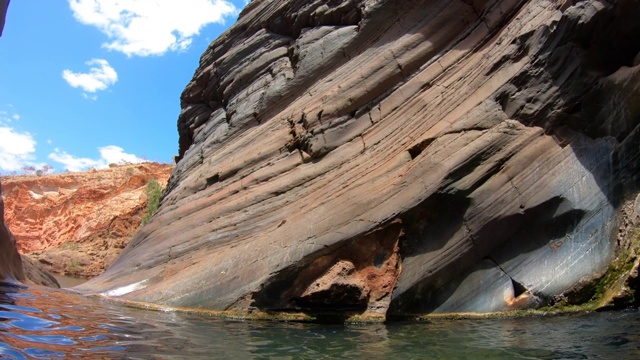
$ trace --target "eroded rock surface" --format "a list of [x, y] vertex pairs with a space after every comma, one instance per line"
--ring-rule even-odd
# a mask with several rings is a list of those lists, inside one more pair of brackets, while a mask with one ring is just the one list
[[138, 229], [147, 204], [146, 185], [155, 178], [161, 186], [165, 185], [172, 168], [171, 164], [143, 163], [134, 165], [115, 166], [108, 169], [83, 172], [37, 176], [23, 176], [5, 177], [3, 195], [5, 199], [5, 220], [17, 240], [17, 247], [21, 253], [37, 261], [48, 271], [83, 276], [94, 276], [100, 274], [117, 256]]
[[108, 272], [82, 286], [82, 290], [159, 304], [221, 310], [333, 311], [369, 316], [385, 316], [439, 312], [487, 312], [541, 306], [604, 272], [614, 255], [620, 201], [636, 190], [638, 170], [640, 71], [640, 6], [638, 1], [520, 1], [516, 0], [440, 1], [342, 0], [332, 1], [265, 1], [251, 1], [234, 26], [208, 47], [181, 98], [179, 163], [172, 174], [158, 215], [139, 232]]
[[[19, 280], [24, 280], [25, 278], [20, 255], [17, 250], [15, 238], [6, 225], [4, 219], [4, 202], [1, 196], [0, 199], [0, 280], [9, 282]], [[0, 182], [0, 192], [2, 188], [2, 184]]]
[[[34, 284], [60, 288], [60, 286], [55, 278], [41, 268], [39, 264], [28, 258], [21, 256], [17, 249], [15, 238], [5, 223], [4, 218], [4, 200], [0, 196], [0, 282], [4, 282], [13, 283], [20, 282], [28, 284]], [[2, 190], [2, 185], [0, 182], [0, 193]]]

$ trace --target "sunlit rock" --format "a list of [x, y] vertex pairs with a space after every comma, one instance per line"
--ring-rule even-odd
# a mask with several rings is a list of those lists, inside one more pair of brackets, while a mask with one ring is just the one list
[[[13, 282], [19, 280], [26, 280], [22, 266], [22, 261], [20, 255], [17, 250], [15, 238], [6, 226], [4, 220], [4, 202], [2, 197], [0, 197], [0, 281], [6, 281]], [[0, 193], [2, 189], [2, 186], [0, 182]]]
[[99, 294], [124, 288], [121, 298], [165, 305], [219, 310], [323, 312], [329, 310], [350, 315], [385, 316], [438, 312], [488, 312], [542, 306], [574, 287], [602, 274], [614, 256], [618, 214], [622, 199], [636, 191], [640, 116], [637, 54], [640, 50], [640, 6], [636, 0], [604, 2], [522, 1], [273, 1], [250, 1], [237, 23], [208, 47], [181, 98], [179, 162], [172, 174], [158, 214], [138, 234], [106, 273], [78, 288]]
[[48, 271], [86, 277], [98, 275], [113, 261], [139, 228], [146, 211], [147, 200], [146, 187], [154, 178], [162, 188], [166, 182], [172, 169], [172, 165], [146, 162], [139, 164], [120, 165], [113, 164], [108, 169], [54, 174], [13, 176], [4, 178], [5, 222], [15, 236], [18, 249], [21, 253], [35, 260]]

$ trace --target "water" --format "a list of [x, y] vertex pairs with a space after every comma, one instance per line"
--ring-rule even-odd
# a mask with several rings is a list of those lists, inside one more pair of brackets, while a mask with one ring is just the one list
[[76, 277], [64, 275], [60, 274], [52, 273], [52, 275], [58, 282], [61, 288], [68, 288], [76, 286], [86, 282], [88, 279], [86, 278]]
[[439, 321], [366, 325], [332, 325], [224, 320], [203, 315], [134, 309], [102, 299], [82, 297], [65, 290], [51, 290], [38, 288], [22, 289], [0, 284], [0, 359], [99, 358], [140, 359], [212, 358], [221, 359], [333, 359], [337, 358], [354, 359], [610, 359], [640, 359], [640, 312], [636, 310], [596, 313], [581, 315], [533, 318]]

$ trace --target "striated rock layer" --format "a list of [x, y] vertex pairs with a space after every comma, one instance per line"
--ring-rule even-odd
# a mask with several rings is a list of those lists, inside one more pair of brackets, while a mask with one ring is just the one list
[[[20, 255], [17, 250], [15, 237], [13, 235], [6, 226], [4, 219], [4, 202], [1, 196], [0, 199], [0, 280], [9, 281], [24, 280], [25, 276]], [[0, 192], [2, 188], [2, 186], [0, 182]]]
[[505, 1], [260, 0], [249, 3], [236, 24], [208, 47], [181, 98], [179, 162], [170, 179], [158, 214], [140, 231], [108, 271], [79, 289], [164, 305], [223, 310], [333, 311], [347, 315], [386, 316], [440, 312], [490, 312], [544, 305], [602, 275], [614, 256], [619, 207], [625, 197], [636, 191], [640, 112], [640, 6], [638, 1]]
[[[35, 284], [53, 287], [60, 287], [56, 279], [42, 269], [40, 265], [27, 257], [22, 257], [17, 250], [15, 238], [6, 225], [4, 219], [4, 200], [0, 196], [0, 282], [16, 283], [17, 281], [29, 284]], [[2, 185], [0, 182], [0, 193], [2, 190]]]
[[145, 192], [146, 185], [155, 178], [161, 186], [165, 185], [173, 166], [155, 163], [143, 163], [134, 165], [116, 166], [105, 170], [38, 176], [18, 176], [5, 178], [3, 192], [5, 200], [5, 221], [16, 237], [19, 251], [40, 262], [45, 269], [53, 272], [84, 276], [94, 276], [104, 271], [125, 246], [139, 227], [146, 210], [147, 196]]

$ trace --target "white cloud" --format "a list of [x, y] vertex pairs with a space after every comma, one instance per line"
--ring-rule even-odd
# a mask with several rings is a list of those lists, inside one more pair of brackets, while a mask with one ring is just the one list
[[[77, 73], [67, 69], [62, 72], [62, 76], [69, 85], [75, 88], [80, 88], [87, 92], [92, 93], [100, 90], [104, 90], [116, 83], [118, 78], [116, 72], [105, 59], [93, 59], [85, 63], [90, 66], [92, 66], [87, 73]], [[83, 94], [84, 98], [88, 98], [88, 94]]]
[[64, 165], [65, 169], [73, 172], [86, 170], [92, 168], [101, 169], [106, 168], [113, 163], [117, 164], [128, 163], [139, 163], [147, 161], [133, 154], [125, 153], [123, 148], [113, 145], [98, 148], [100, 154], [100, 158], [96, 159], [76, 157], [58, 148], [54, 148], [54, 152], [49, 154], [47, 158]]
[[[24, 132], [17, 130], [9, 125], [12, 121], [19, 120], [20, 116], [11, 110], [8, 111], [0, 110], [0, 170], [12, 172], [21, 170], [24, 166], [41, 166], [41, 164], [35, 164], [35, 147], [37, 143], [33, 137], [29, 132]], [[8, 107], [13, 108], [10, 104]]]
[[21, 169], [25, 166], [34, 165], [33, 161], [35, 158], [35, 148], [36, 142], [30, 133], [17, 131], [11, 127], [2, 126], [0, 129], [0, 169], [7, 171], [17, 171]]
[[72, 171], [82, 171], [93, 167], [97, 168], [101, 164], [98, 160], [94, 160], [89, 158], [81, 158], [75, 157], [65, 152], [55, 148], [53, 153], [51, 153], [47, 156], [52, 160], [64, 165], [67, 170]]
[[97, 95], [93, 94], [95, 95], [89, 95], [85, 93], [82, 94], [83, 98], [88, 99], [95, 101], [97, 100]]
[[147, 161], [133, 154], [129, 154], [124, 152], [123, 148], [113, 145], [102, 147], [98, 149], [101, 155], [101, 158], [107, 162], [107, 166], [111, 163], [123, 163], [121, 162], [130, 163], [139, 163]]
[[5, 123], [10, 123], [15, 120], [16, 121], [20, 119], [20, 117], [18, 114], [14, 114], [10, 116], [8, 112], [3, 110], [1, 111], [0, 112], [0, 124]]
[[138, 56], [161, 55], [168, 51], [178, 51], [186, 49], [191, 43], [193, 37], [199, 34], [201, 28], [212, 23], [223, 23], [225, 17], [237, 14], [238, 11], [233, 4], [225, 0], [117, 0], [67, 0], [75, 18], [81, 23], [94, 26], [107, 35], [111, 41], [103, 44], [105, 48], [121, 52], [129, 56]]

